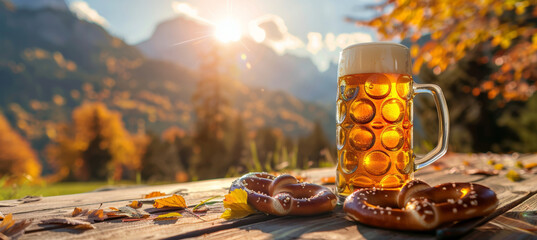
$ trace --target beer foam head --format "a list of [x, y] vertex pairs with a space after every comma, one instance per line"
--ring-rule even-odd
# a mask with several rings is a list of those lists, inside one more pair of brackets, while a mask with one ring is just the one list
[[387, 42], [371, 42], [369, 43], [362, 43], [351, 45], [343, 49], [340, 56], [338, 71], [338, 76], [343, 76], [352, 74], [367, 73], [388, 73], [411, 74], [411, 62], [409, 50], [406, 46], [397, 43]]

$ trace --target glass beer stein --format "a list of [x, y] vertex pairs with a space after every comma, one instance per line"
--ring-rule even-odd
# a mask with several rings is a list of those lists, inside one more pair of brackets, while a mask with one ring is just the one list
[[[442, 91], [438, 86], [431, 84], [418, 84], [413, 82], [411, 74], [411, 62], [409, 49], [401, 44], [383, 42], [354, 44], [342, 50], [338, 69], [337, 126], [337, 144], [338, 162], [336, 180], [338, 194], [342, 198], [361, 188], [369, 187], [386, 188], [400, 188], [408, 180], [413, 178], [414, 171], [428, 165], [444, 155], [447, 150], [447, 143], [449, 124], [447, 106]], [[417, 160], [413, 152], [413, 97], [420, 93], [427, 93], [433, 96], [438, 111], [439, 127], [438, 145], [430, 152]]]

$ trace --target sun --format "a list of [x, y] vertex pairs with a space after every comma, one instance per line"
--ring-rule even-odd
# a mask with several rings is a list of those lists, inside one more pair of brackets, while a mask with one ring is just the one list
[[227, 19], [223, 20], [215, 24], [215, 34], [214, 32], [215, 38], [224, 43], [239, 41], [242, 35], [240, 23], [234, 19], [230, 18]]

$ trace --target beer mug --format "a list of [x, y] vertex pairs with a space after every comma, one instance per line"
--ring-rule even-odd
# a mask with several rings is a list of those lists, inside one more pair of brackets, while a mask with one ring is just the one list
[[[413, 82], [411, 74], [411, 62], [409, 49], [401, 44], [385, 42], [375, 42], [351, 45], [341, 51], [338, 70], [337, 125], [336, 135], [338, 158], [336, 181], [339, 196], [344, 197], [361, 188], [370, 187], [385, 188], [400, 188], [408, 180], [412, 179], [415, 171], [430, 164], [445, 154], [447, 150], [447, 141], [449, 129], [448, 110], [442, 91], [437, 85], [429, 84], [418, 84]], [[439, 127], [438, 145], [430, 152], [417, 160], [413, 152], [413, 97], [420, 93], [427, 93], [433, 96], [438, 111]]]

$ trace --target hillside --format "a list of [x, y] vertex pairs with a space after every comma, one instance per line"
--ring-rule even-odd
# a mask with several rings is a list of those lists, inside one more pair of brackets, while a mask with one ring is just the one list
[[[70, 12], [51, 9], [11, 9], [0, 3], [0, 46], [4, 47], [0, 53], [0, 108], [14, 126], [26, 137], [31, 140], [34, 147], [40, 151], [54, 134], [52, 126], [60, 122], [68, 122], [73, 108], [85, 101], [103, 101], [109, 108], [120, 111], [127, 129], [133, 132], [146, 129], [158, 133], [171, 126], [178, 126], [190, 131], [195, 118], [190, 100], [199, 76], [198, 72], [167, 61], [148, 59], [137, 49], [110, 35], [100, 26], [80, 20]], [[228, 82], [233, 108], [243, 113], [246, 125], [250, 130], [265, 126], [277, 126], [282, 128], [287, 135], [296, 136], [308, 133], [316, 120], [320, 120], [326, 129], [333, 126], [333, 115], [318, 105], [302, 101], [283, 91], [272, 91], [254, 87], [248, 87], [240, 81], [233, 81]]]

